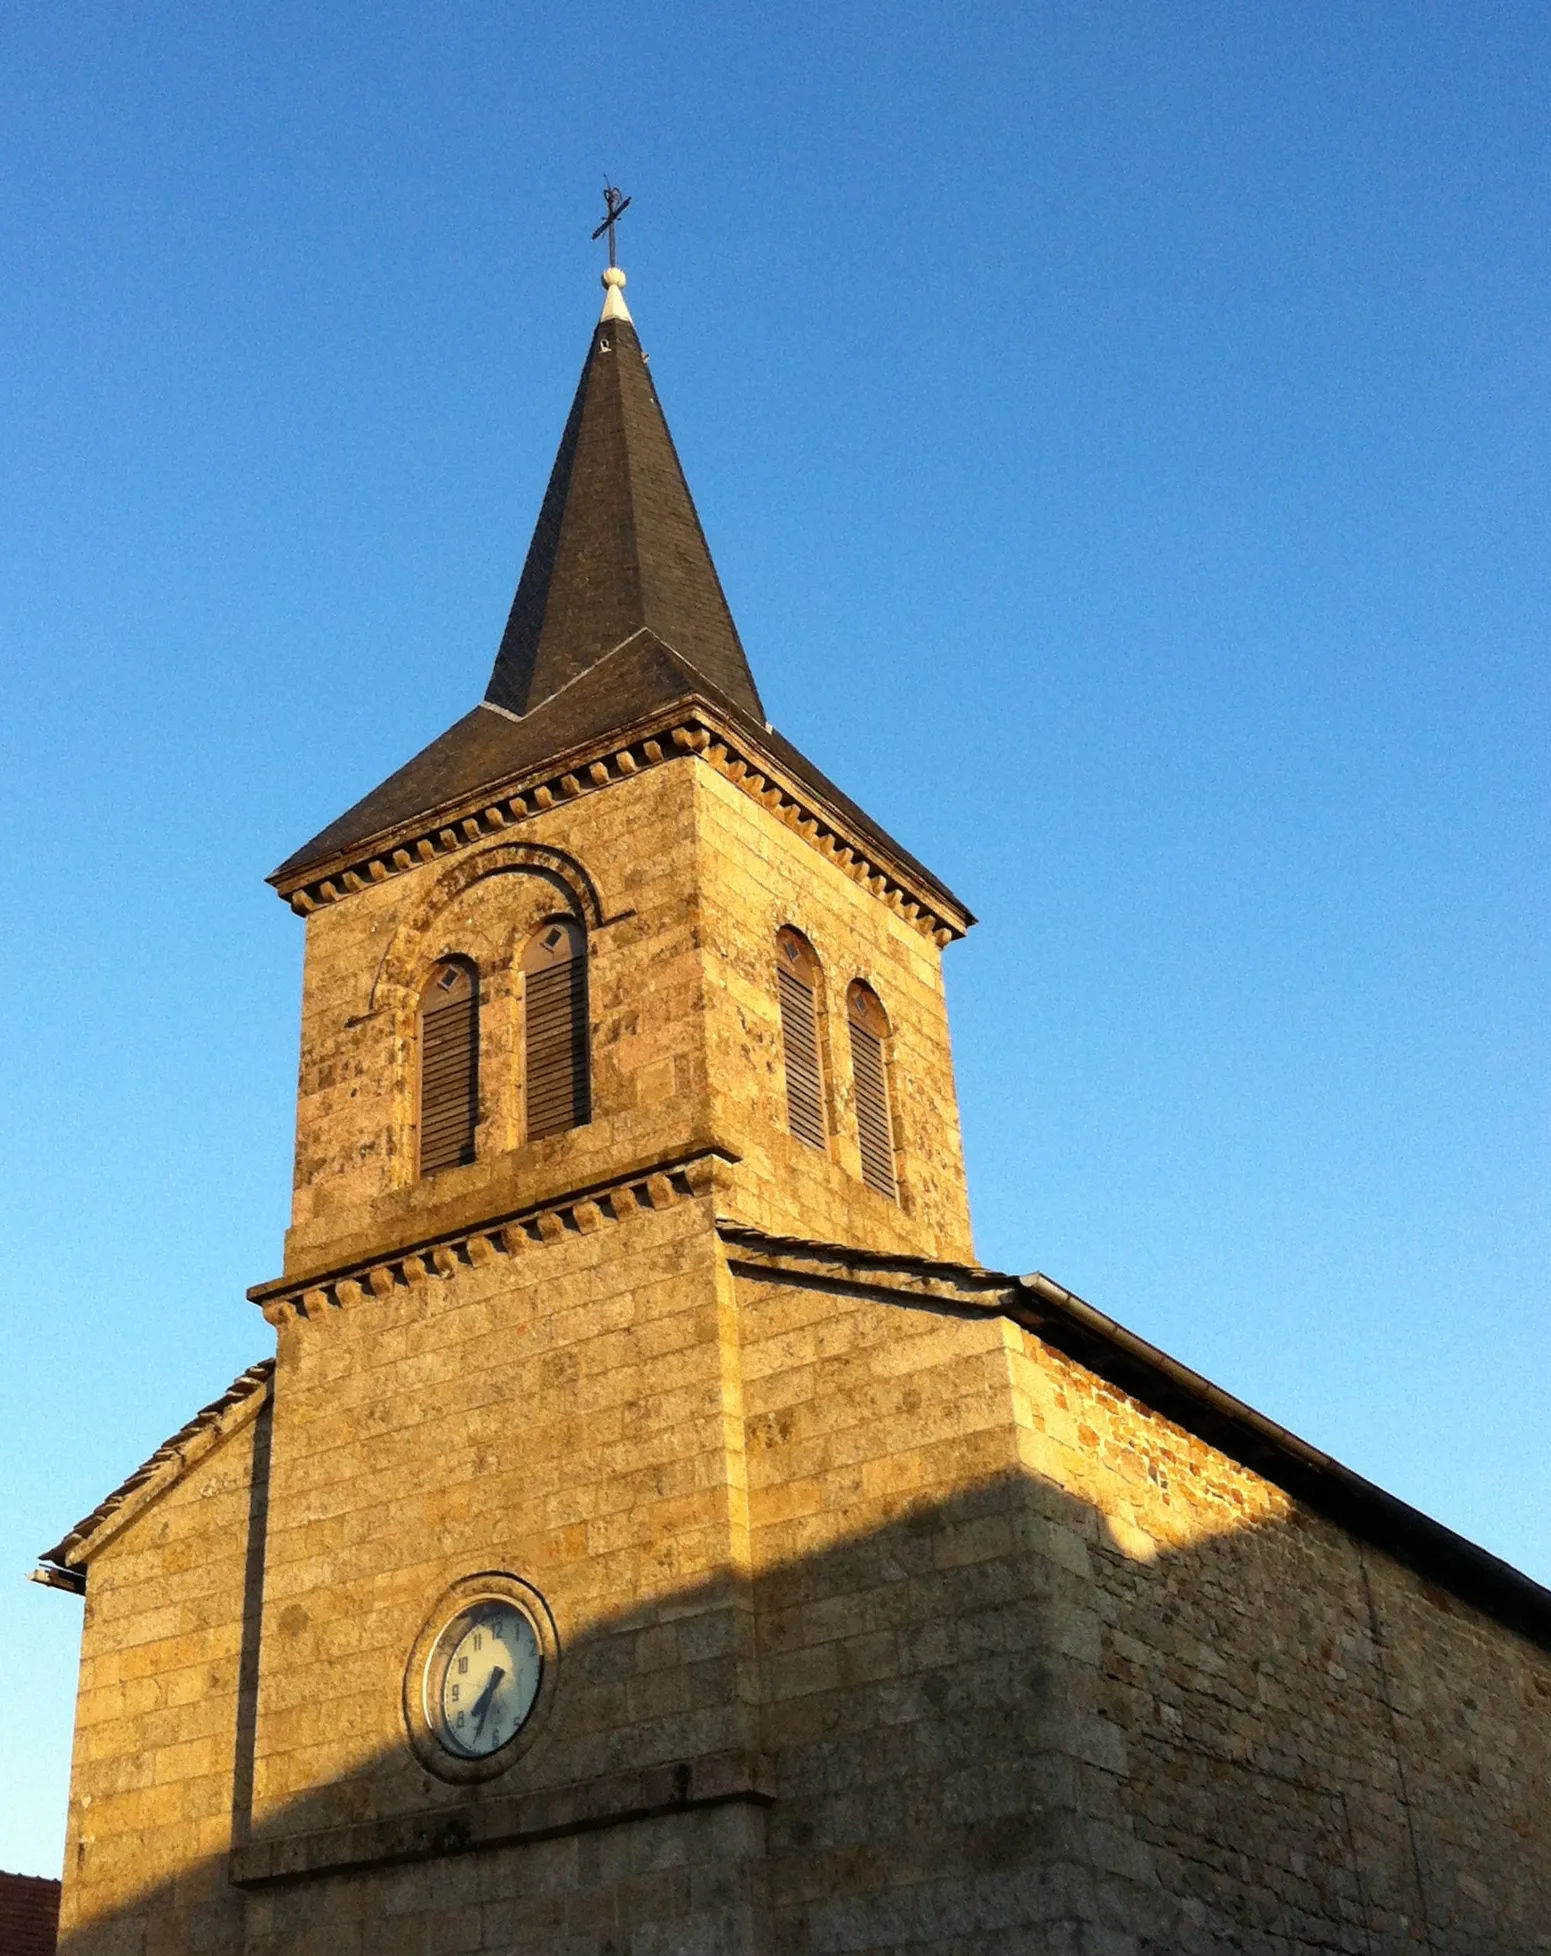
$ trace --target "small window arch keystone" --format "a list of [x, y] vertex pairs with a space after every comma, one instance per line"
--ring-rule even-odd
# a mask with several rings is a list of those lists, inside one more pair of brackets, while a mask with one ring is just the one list
[[588, 991], [586, 934], [577, 920], [549, 919], [530, 937], [521, 957], [524, 998], [524, 1080], [526, 1137], [531, 1141], [587, 1124], [591, 1119]]
[[863, 1180], [869, 1187], [892, 1199], [899, 1199], [888, 1082], [887, 1043], [890, 1030], [888, 1018], [877, 995], [859, 979], [847, 989], [847, 1015], [852, 1064], [854, 1099]]
[[822, 969], [810, 943], [789, 925], [778, 932], [776, 961], [789, 1127], [794, 1135], [812, 1147], [824, 1149], [828, 1143], [819, 1012]]
[[418, 1013], [419, 1093], [418, 1147], [421, 1176], [475, 1160], [478, 1111], [478, 972], [470, 960], [457, 957], [443, 960], [434, 967], [422, 991]]

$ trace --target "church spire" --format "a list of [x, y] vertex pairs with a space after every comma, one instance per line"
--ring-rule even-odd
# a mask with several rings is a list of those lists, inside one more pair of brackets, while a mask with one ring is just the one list
[[490, 704], [524, 717], [642, 630], [650, 632], [730, 701], [760, 721], [763, 709], [694, 507], [623, 293], [625, 274], [612, 263], [602, 276], [606, 293], [485, 697]]

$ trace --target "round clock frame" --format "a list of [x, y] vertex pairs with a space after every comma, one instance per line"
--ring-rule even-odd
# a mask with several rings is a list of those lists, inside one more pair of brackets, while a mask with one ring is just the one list
[[[409, 1744], [423, 1768], [450, 1783], [469, 1783], [491, 1778], [505, 1771], [530, 1748], [546, 1721], [553, 1698], [559, 1645], [552, 1617], [540, 1592], [521, 1578], [504, 1571], [487, 1571], [464, 1577], [443, 1591], [429, 1612], [410, 1652], [403, 1681], [403, 1710]], [[446, 1694], [448, 1669], [478, 1630], [480, 1605], [492, 1606], [504, 1619], [518, 1618], [518, 1638], [526, 1647], [525, 1631], [531, 1631], [539, 1675], [512, 1736], [485, 1752], [462, 1746], [449, 1727], [450, 1709]]]

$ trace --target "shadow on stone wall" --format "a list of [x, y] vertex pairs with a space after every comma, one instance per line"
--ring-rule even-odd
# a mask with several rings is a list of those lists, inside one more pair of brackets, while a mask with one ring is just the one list
[[[1551, 1949], [1550, 1667], [1545, 1655], [1316, 1520], [1250, 1528], [1146, 1559], [1122, 1550], [1097, 1512], [1034, 1477], [1004, 1476], [762, 1573], [750, 1589], [705, 1584], [596, 1624], [562, 1648], [548, 1726], [506, 1776], [473, 1788], [441, 1785], [398, 1743], [251, 1828], [264, 1521], [259, 1457], [235, 1733], [234, 1831], [251, 1886], [234, 1889], [225, 1851], [193, 1857], [68, 1936], [70, 1956], [193, 1956], [245, 1947], [253, 1956], [451, 1956], [464, 1948], [616, 1956], [758, 1949], [780, 1956], [915, 1949], [990, 1956], [1037, 1951], [1183, 1956], [1219, 1952], [1522, 1956]], [[754, 1654], [758, 1752], [741, 1766], [701, 1744]], [[752, 1612], [758, 1642], [741, 1654], [705, 1628]], [[315, 1872], [270, 1879], [283, 1860]]]

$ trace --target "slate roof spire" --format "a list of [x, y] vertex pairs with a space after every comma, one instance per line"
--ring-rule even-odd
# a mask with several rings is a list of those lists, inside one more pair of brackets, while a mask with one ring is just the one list
[[603, 274], [604, 299], [486, 694], [488, 704], [525, 717], [640, 631], [647, 630], [737, 707], [763, 722], [761, 701], [726, 601], [623, 292], [625, 274], [612, 264]]
[[725, 718], [749, 753], [763, 753], [886, 859], [939, 894], [955, 919], [972, 920], [955, 898], [768, 723], [712, 561], [623, 294], [626, 275], [611, 263], [602, 280], [605, 295], [486, 695], [471, 710], [290, 856], [268, 878], [286, 899], [334, 874], [345, 876], [374, 853], [397, 863], [418, 829], [441, 833], [539, 769], [694, 700]]

